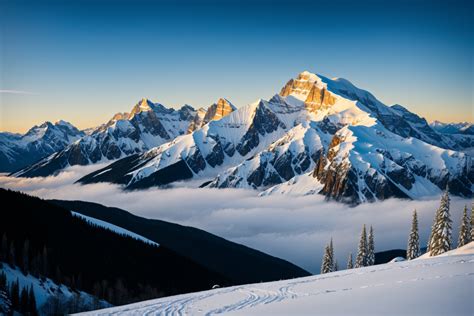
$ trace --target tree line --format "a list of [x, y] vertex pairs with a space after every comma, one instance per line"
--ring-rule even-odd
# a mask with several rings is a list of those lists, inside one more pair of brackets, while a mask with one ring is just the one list
[[[5, 313], [12, 313], [13, 311], [17, 311], [26, 316], [37, 316], [38, 312], [36, 304], [36, 300], [32, 284], [31, 286], [25, 286], [21, 287], [19, 280], [8, 283], [6, 275], [3, 270], [0, 274], [0, 292], [4, 292], [5, 296], [4, 300], [8, 300], [3, 304], [6, 304], [8, 309]], [[0, 267], [2, 264], [0, 262]]]
[[[452, 249], [452, 222], [450, 212], [450, 200], [448, 188], [447, 187], [441, 198], [440, 205], [435, 214], [427, 247], [427, 251], [430, 256], [436, 256]], [[366, 227], [364, 223], [360, 236], [357, 254], [354, 264], [352, 252], [349, 254], [346, 267], [349, 269], [374, 265], [375, 261], [375, 248], [374, 231], [371, 225], [367, 236]], [[469, 243], [474, 240], [474, 209], [471, 205], [471, 215], [469, 217], [467, 205], [463, 209], [457, 244], [457, 247], [461, 247]], [[411, 225], [406, 253], [406, 259], [411, 260], [419, 257], [421, 253], [419, 237], [419, 228], [417, 211], [413, 210]], [[321, 266], [321, 274], [338, 271], [338, 265], [334, 255], [333, 239], [331, 238], [330, 242], [326, 245]]]
[[[27, 276], [35, 278], [41, 283], [49, 279], [57, 285], [64, 285], [72, 295], [61, 295], [59, 288], [43, 305], [36, 308], [48, 310], [47, 314], [67, 313], [99, 308], [105, 304], [120, 305], [165, 296], [210, 289], [213, 284], [227, 285], [231, 282], [221, 275], [179, 255], [162, 245], [158, 247], [86, 222], [68, 210], [40, 199], [16, 192], [0, 189], [0, 198], [7, 206], [0, 211], [0, 261]], [[16, 289], [16, 281], [7, 275], [9, 283], [5, 291], [0, 291], [0, 299], [4, 297], [11, 302], [15, 311], [20, 311], [20, 306], [16, 305], [17, 292], [21, 298], [22, 288]], [[98, 298], [91, 303], [90, 297], [85, 297], [81, 292], [86, 292]], [[26, 300], [20, 300], [21, 308], [24, 308]]]

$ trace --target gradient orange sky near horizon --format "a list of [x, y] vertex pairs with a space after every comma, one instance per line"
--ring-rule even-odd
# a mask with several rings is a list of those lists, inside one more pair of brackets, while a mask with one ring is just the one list
[[[71, 123], [80, 129], [94, 127], [107, 122], [116, 112], [129, 112], [136, 103], [143, 97], [147, 98], [154, 102], [161, 103], [169, 107], [178, 108], [185, 104], [190, 104], [196, 108], [209, 106], [220, 97], [219, 93], [209, 91], [209, 96], [204, 95], [199, 97], [206, 103], [200, 104], [195, 104], [182, 97], [177, 96], [177, 99], [182, 99], [181, 103], [172, 102], [172, 96], [164, 97], [152, 96], [123, 97], [111, 102], [114, 106], [102, 106], [93, 99], [89, 102], [86, 97], [77, 97], [87, 105], [77, 101], [71, 104], [66, 100], [58, 102], [57, 106], [51, 107], [43, 106], [46, 111], [42, 111], [42, 96], [38, 94], [20, 94], [0, 95], [0, 131], [5, 131], [19, 133], [25, 133], [33, 126], [48, 121], [55, 122], [62, 119]], [[429, 106], [418, 104], [417, 106], [395, 101], [387, 102], [372, 91], [375, 96], [388, 105], [401, 104], [417, 114], [425, 118], [430, 122], [436, 120], [444, 122], [474, 122], [474, 107], [471, 105], [464, 108], [471, 108], [471, 112], [457, 112], [456, 108], [462, 109], [462, 106], [452, 105], [444, 105], [439, 103]], [[255, 95], [253, 99], [246, 97], [222, 95], [239, 107], [257, 100], [259, 96]], [[30, 111], [31, 107], [21, 104], [36, 104], [36, 111]], [[274, 89], [273, 93], [278, 93], [286, 81]], [[272, 95], [266, 95], [261, 98], [269, 99]], [[168, 99], [169, 103], [161, 100]], [[192, 100], [193, 95], [188, 98]]]

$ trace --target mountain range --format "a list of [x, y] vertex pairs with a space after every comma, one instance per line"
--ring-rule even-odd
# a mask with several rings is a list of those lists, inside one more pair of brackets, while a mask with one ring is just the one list
[[51, 175], [70, 165], [111, 161], [110, 165], [79, 179], [80, 183], [110, 182], [122, 185], [126, 189], [138, 189], [171, 184], [176, 181], [195, 179], [201, 180], [202, 186], [218, 188], [251, 188], [261, 191], [260, 195], [285, 194], [322, 194], [331, 199], [352, 204], [377, 201], [392, 197], [417, 199], [425, 196], [437, 194], [447, 186], [452, 194], [469, 197], [473, 194], [474, 172], [471, 153], [474, 143], [471, 124], [430, 124], [424, 119], [400, 105], [385, 105], [369, 92], [358, 88], [346, 79], [338, 78], [332, 79], [305, 71], [287, 82], [278, 94], [267, 100], [262, 99], [238, 109], [225, 99], [220, 99], [206, 110], [185, 106], [178, 110], [169, 109], [144, 99], [135, 106], [130, 113], [118, 113], [112, 120], [59, 151], [13, 174], [26, 177]]
[[18, 134], [5, 132], [0, 134], [0, 172], [10, 172], [27, 166], [43, 158], [63, 149], [70, 144], [84, 136], [84, 132], [79, 130], [70, 123], [63, 121], [59, 121], [55, 123], [46, 122], [38, 126], [34, 126], [29, 131], [24, 134]]
[[[201, 109], [197, 111], [189, 105], [185, 105], [178, 110], [166, 107], [158, 103], [154, 103], [144, 98], [133, 107], [129, 113], [117, 113], [106, 123], [89, 131], [76, 141], [60, 148], [42, 159], [14, 173], [14, 175], [27, 177], [44, 176], [55, 174], [66, 167], [76, 165], [86, 165], [114, 160], [138, 153], [142, 153], [150, 149], [170, 141], [179, 136], [189, 132], [212, 120], [217, 119], [228, 113], [229, 109], [236, 109], [227, 100], [221, 99], [216, 103], [211, 105], [207, 110]], [[204, 113], [201, 120], [200, 113]]]

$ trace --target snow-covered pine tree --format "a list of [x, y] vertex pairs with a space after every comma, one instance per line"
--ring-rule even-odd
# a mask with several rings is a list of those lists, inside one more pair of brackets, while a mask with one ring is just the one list
[[450, 216], [450, 201], [448, 187], [445, 192], [442, 196], [439, 207], [436, 213], [435, 220], [432, 230], [431, 234], [431, 238], [429, 246], [430, 256], [435, 256], [443, 253], [451, 249], [451, 244], [452, 222]]
[[334, 271], [335, 259], [334, 254], [333, 239], [331, 238], [329, 245], [329, 253], [330, 257], [331, 271], [329, 272], [333, 272]]
[[463, 246], [469, 243], [471, 238], [470, 225], [470, 220], [468, 216], [467, 205], [465, 205], [459, 231], [458, 245], [457, 246], [458, 248]]
[[414, 210], [412, 220], [411, 230], [408, 241], [407, 252], [406, 256], [407, 260], [411, 260], [417, 258], [420, 254], [419, 238], [418, 227], [418, 223], [417, 214], [416, 210]]
[[334, 259], [334, 266], [333, 271], [338, 271], [339, 269], [338, 264], [336, 259]]
[[357, 257], [356, 256], [355, 268], [359, 268], [367, 265], [367, 240], [366, 227], [364, 223], [360, 238]]
[[353, 260], [352, 251], [349, 255], [347, 263], [347, 269], [352, 269], [353, 267]]
[[370, 226], [368, 238], [368, 247], [367, 260], [366, 265], [369, 266], [374, 265], [375, 261], [375, 254], [374, 235], [373, 228], [374, 227]]
[[471, 241], [474, 241], [474, 203], [472, 204], [471, 205], [471, 223], [470, 221], [471, 225]]
[[333, 267], [333, 263], [331, 262], [330, 245], [326, 245], [324, 254], [321, 266], [321, 274], [330, 273]]
[[330, 243], [325, 247], [325, 251], [322, 262], [321, 269], [321, 274], [327, 273], [335, 271], [335, 265], [336, 265], [334, 257], [334, 252], [333, 241], [331, 237]]

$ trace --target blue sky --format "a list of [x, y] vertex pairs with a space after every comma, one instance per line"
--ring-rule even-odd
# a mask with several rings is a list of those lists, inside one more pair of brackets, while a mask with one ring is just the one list
[[[37, 1], [1, 0], [0, 5], [1, 48], [0, 71], [0, 130], [23, 131], [43, 121], [65, 119], [82, 128], [97, 125], [107, 120], [116, 112], [128, 111], [142, 96], [175, 108], [187, 103], [197, 107], [209, 105], [224, 96], [240, 107], [259, 98], [268, 98], [279, 91], [288, 79], [305, 70], [329, 76], [345, 77], [360, 87], [370, 91], [387, 104], [399, 103], [430, 120], [457, 121], [473, 121], [473, 63], [474, 49], [472, 5], [461, 1], [280, 1], [122, 1], [102, 0]], [[5, 90], [24, 91], [15, 94]]]

